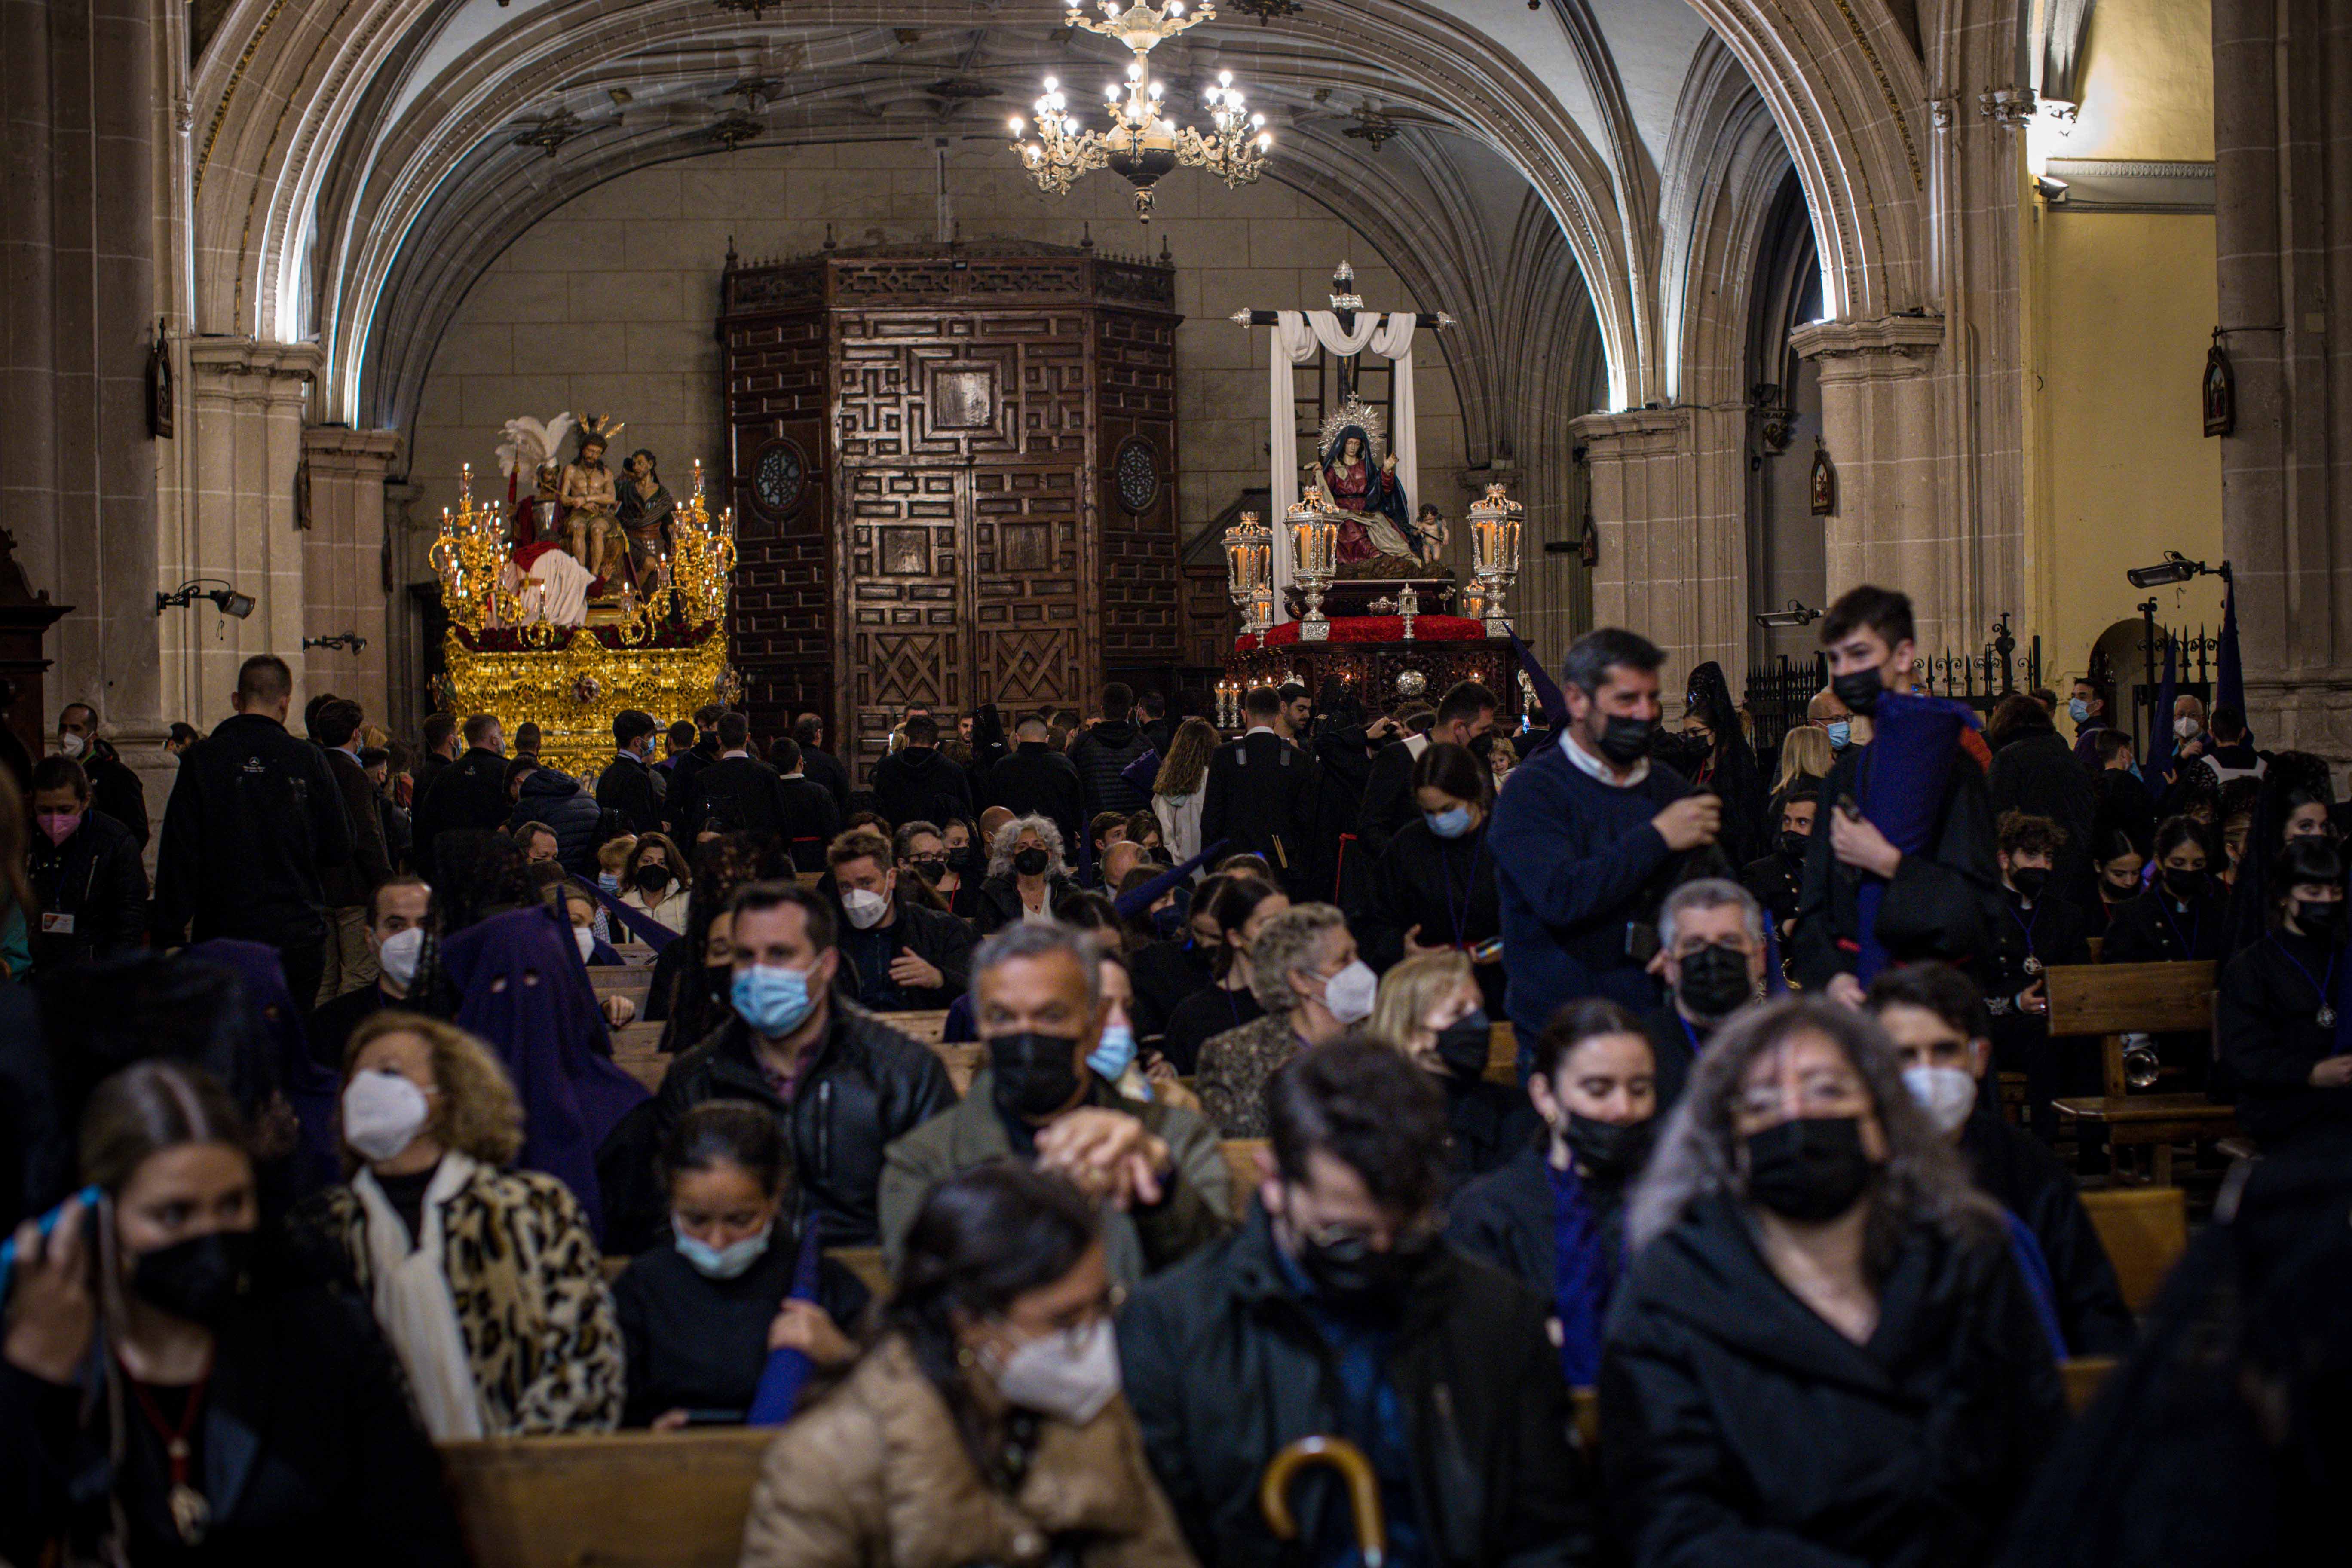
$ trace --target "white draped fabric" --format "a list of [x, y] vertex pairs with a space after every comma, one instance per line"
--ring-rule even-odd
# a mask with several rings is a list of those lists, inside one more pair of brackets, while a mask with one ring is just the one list
[[1356, 312], [1352, 329], [1343, 328], [1335, 311], [1279, 311], [1269, 358], [1269, 442], [1272, 469], [1271, 516], [1266, 520], [1273, 531], [1274, 624], [1289, 620], [1285, 593], [1295, 580], [1295, 566], [1285, 517], [1298, 500], [1302, 463], [1298, 451], [1292, 367], [1313, 358], [1318, 350], [1343, 356], [1371, 353], [1392, 362], [1392, 416], [1388, 446], [1397, 459], [1397, 476], [1410, 502], [1418, 507], [1417, 446], [1412, 349], [1417, 321], [1413, 312]]

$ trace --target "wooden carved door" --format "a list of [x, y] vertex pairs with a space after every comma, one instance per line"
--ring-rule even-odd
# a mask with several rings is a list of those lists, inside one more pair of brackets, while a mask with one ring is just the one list
[[847, 589], [849, 597], [847, 679], [852, 753], [868, 763], [884, 753], [891, 723], [908, 707], [922, 706], [948, 715], [961, 711], [967, 703], [970, 657], [967, 529], [970, 489], [967, 475], [952, 469], [852, 469], [844, 487], [850, 513]]

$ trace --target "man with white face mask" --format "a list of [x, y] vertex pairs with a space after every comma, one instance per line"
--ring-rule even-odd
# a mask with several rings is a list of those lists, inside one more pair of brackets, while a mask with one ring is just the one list
[[921, 902], [911, 888], [902, 887], [888, 838], [863, 827], [839, 836], [829, 846], [826, 857], [844, 921], [838, 941], [849, 972], [845, 978], [861, 1006], [880, 1013], [945, 1009], [969, 984], [973, 939], [970, 927], [951, 914]]
[[307, 1026], [313, 1056], [322, 1064], [340, 1069], [347, 1043], [361, 1023], [376, 1012], [407, 1003], [418, 979], [419, 966], [428, 937], [436, 924], [430, 886], [420, 878], [404, 875], [379, 885], [366, 907], [365, 938], [378, 967], [375, 979], [323, 1005], [311, 1013]]
[[[1936, 962], [1887, 969], [1873, 983], [1866, 1003], [1895, 1046], [1910, 1093], [1937, 1129], [1958, 1145], [1981, 1194], [2005, 1208], [2028, 1284], [2046, 1292], [2068, 1355], [2124, 1355], [2133, 1348], [2135, 1330], [2113, 1267], [2084, 1208], [2073, 1178], [2037, 1139], [2003, 1120], [1982, 1085], [1990, 1058], [1990, 1017], [1977, 985], [1957, 969]], [[2030, 1236], [2042, 1280], [2030, 1258], [2019, 1229]]]

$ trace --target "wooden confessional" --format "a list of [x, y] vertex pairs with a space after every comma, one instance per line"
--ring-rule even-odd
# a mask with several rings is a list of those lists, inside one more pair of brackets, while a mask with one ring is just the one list
[[862, 780], [909, 705], [953, 716], [993, 701], [1007, 711], [1068, 707], [1090, 714], [1108, 679], [1167, 689], [1182, 655], [1177, 509], [1173, 268], [1036, 243], [829, 249], [807, 259], [726, 269], [719, 331], [740, 561], [734, 598], [733, 654], [755, 734], [776, 735], [800, 711], [825, 713], [835, 744]]

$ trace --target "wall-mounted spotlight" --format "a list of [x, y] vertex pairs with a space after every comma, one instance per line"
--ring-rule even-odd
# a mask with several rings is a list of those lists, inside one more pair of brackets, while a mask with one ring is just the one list
[[2227, 583], [2230, 579], [2230, 567], [2225, 560], [2219, 567], [2189, 559], [2177, 551], [2166, 551], [2159, 564], [2127, 570], [2126, 577], [2133, 587], [2142, 589], [2184, 583], [2204, 574], [2219, 575]]
[[1801, 627], [1821, 618], [1822, 612], [1804, 605], [1793, 597], [1785, 608], [1758, 613], [1754, 617], [1756, 624], [1762, 628], [1785, 628]]
[[315, 648], [328, 648], [349, 651], [354, 654], [363, 651], [367, 645], [367, 639], [353, 630], [317, 637], [304, 637], [301, 647], [306, 651]]
[[[169, 593], [158, 592], [156, 598], [156, 614], [160, 616], [166, 608], [189, 607], [199, 598], [209, 599], [224, 614], [238, 619], [248, 618], [256, 606], [256, 600], [219, 580], [194, 580]], [[206, 583], [217, 584], [208, 588]]]

